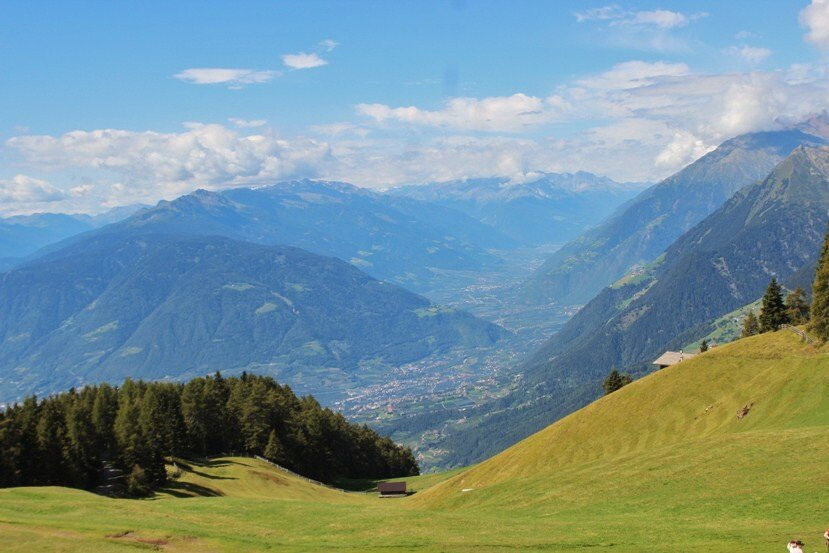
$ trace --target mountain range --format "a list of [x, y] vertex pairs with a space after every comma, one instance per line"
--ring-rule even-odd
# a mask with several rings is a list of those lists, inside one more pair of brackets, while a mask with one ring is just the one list
[[684, 233], [720, 207], [736, 192], [745, 186], [766, 176], [771, 169], [799, 145], [812, 146], [824, 144], [824, 139], [796, 130], [786, 130], [746, 134], [731, 139], [677, 173], [641, 193], [603, 223], [583, 234], [557, 251], [522, 286], [522, 297], [536, 303], [552, 300], [566, 304], [581, 304], [590, 300], [601, 290], [632, 270], [650, 263]]
[[643, 186], [635, 183], [618, 183], [608, 178], [585, 172], [570, 173], [541, 173], [519, 182], [504, 178], [483, 178], [422, 185], [411, 185], [390, 190], [391, 194], [415, 198], [463, 212], [491, 226], [523, 246], [536, 246], [548, 244], [561, 244], [574, 238], [609, 215], [620, 205], [635, 195]]
[[312, 391], [326, 397], [340, 392], [346, 386], [387, 377], [388, 368], [459, 346], [489, 346], [507, 334], [502, 328], [462, 312], [437, 307], [426, 299], [394, 285], [374, 279], [346, 262], [285, 246], [264, 246], [215, 236], [191, 237], [120, 233], [111, 228], [106, 232], [92, 235], [0, 275], [0, 397], [8, 401], [30, 392], [44, 393], [92, 382], [119, 381], [126, 377], [178, 379], [219, 370], [235, 373], [245, 369], [276, 375], [305, 392]]
[[[514, 246], [513, 241], [496, 230], [460, 212], [413, 199], [390, 196], [343, 183], [301, 180], [254, 188], [237, 188], [216, 192], [199, 190], [171, 201], [165, 201], [124, 220], [93, 232], [101, 234], [136, 235], [151, 233], [185, 236], [218, 235], [260, 244], [295, 246], [321, 255], [332, 256], [350, 262], [375, 278], [400, 284], [414, 290], [427, 290], [440, 271], [477, 270], [500, 262], [489, 250]], [[62, 247], [66, 243], [59, 243], [52, 248]]]
[[474, 422], [448, 438], [459, 453], [453, 464], [468, 464], [505, 447], [594, 399], [600, 392], [601, 379], [614, 367], [640, 376], [653, 369], [649, 364], [666, 349], [678, 349], [709, 334], [716, 319], [759, 298], [772, 276], [789, 285], [809, 283], [826, 228], [829, 211], [829, 146], [797, 147], [764, 178], [737, 191], [725, 204], [685, 233], [651, 263], [632, 272], [599, 293], [518, 368], [522, 378], [513, 392], [494, 402], [463, 413], [463, 418]]
[[20, 215], [0, 218], [0, 270], [10, 267], [42, 248], [70, 237], [123, 219], [146, 207], [141, 205], [132, 205], [112, 209], [96, 215], [53, 213], [38, 213], [30, 215]]

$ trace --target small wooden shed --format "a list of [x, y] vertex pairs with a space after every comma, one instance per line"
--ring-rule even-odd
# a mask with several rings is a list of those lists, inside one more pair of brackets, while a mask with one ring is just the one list
[[406, 481], [401, 482], [382, 482], [378, 484], [378, 490], [380, 494], [380, 497], [399, 497], [407, 495], [407, 490]]
[[652, 363], [654, 365], [660, 370], [669, 366], [674, 365], [688, 359], [695, 357], [696, 354], [686, 353], [680, 350], [679, 352], [667, 351]]

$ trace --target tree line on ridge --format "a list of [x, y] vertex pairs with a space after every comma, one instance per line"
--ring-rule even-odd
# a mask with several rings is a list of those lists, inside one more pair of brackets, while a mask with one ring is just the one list
[[243, 374], [239, 377], [225, 378], [218, 374], [183, 383], [126, 381], [119, 387], [103, 384], [70, 391], [38, 400], [34, 395], [0, 413], [0, 487], [27, 485], [60, 485], [91, 489], [101, 482], [105, 466], [123, 471], [125, 491], [131, 495], [144, 495], [167, 481], [166, 463], [177, 457], [202, 457], [225, 454], [259, 455], [305, 476], [329, 483], [340, 479], [381, 478], [419, 474], [419, 469], [411, 451], [363, 425], [350, 424], [342, 415], [322, 407], [313, 397], [297, 397], [287, 385], [279, 385], [273, 378]]

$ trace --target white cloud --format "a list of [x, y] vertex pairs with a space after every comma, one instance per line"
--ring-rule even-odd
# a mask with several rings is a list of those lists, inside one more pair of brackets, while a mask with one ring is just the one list
[[44, 203], [59, 201], [66, 198], [66, 194], [46, 181], [20, 174], [8, 179], [0, 180], [0, 201], [5, 202], [19, 204]]
[[762, 47], [754, 47], [746, 45], [742, 45], [740, 46], [732, 46], [725, 51], [729, 54], [738, 57], [742, 59], [750, 64], [755, 65], [760, 63], [770, 56], [772, 52], [770, 49]]
[[208, 188], [260, 183], [296, 176], [314, 176], [330, 155], [328, 144], [309, 139], [285, 140], [272, 133], [242, 135], [221, 125], [189, 124], [186, 131], [178, 133], [140, 132], [111, 129], [88, 131], [73, 131], [59, 136], [39, 135], [20, 136], [6, 140], [6, 145], [17, 152], [30, 164], [46, 170], [92, 172], [100, 176], [115, 175], [119, 183], [108, 188], [106, 199], [113, 203], [128, 203], [174, 197], [199, 187]]
[[576, 81], [577, 86], [600, 90], [610, 90], [617, 89], [621, 90], [637, 88], [653, 84], [662, 78], [686, 75], [690, 73], [690, 69], [685, 63], [647, 62], [635, 60], [616, 64], [608, 71]]
[[239, 128], [256, 128], [264, 126], [267, 124], [267, 120], [261, 119], [248, 120], [237, 118], [229, 118], [228, 121], [235, 126]]
[[339, 44], [339, 43], [331, 39], [326, 39], [317, 44], [320, 48], [327, 52], [333, 51]]
[[296, 54], [287, 54], [282, 56], [282, 60], [285, 66], [295, 70], [313, 68], [326, 65], [328, 62], [321, 58], [315, 53], [305, 53], [301, 52]]
[[[519, 94], [507, 97], [449, 100], [442, 110], [426, 111], [413, 106], [399, 109], [381, 105], [360, 106], [359, 111], [383, 123], [386, 131], [416, 125], [435, 127], [448, 134], [419, 146], [385, 150], [378, 144], [370, 156], [356, 146], [346, 150], [336, 143], [332, 146], [337, 160], [352, 159], [349, 171], [367, 182], [417, 182], [421, 180], [511, 174], [496, 171], [571, 170], [590, 170], [624, 180], [653, 180], [669, 175], [734, 135], [759, 130], [781, 128], [829, 108], [829, 86], [825, 77], [808, 68], [794, 68], [786, 72], [759, 72], [712, 75], [694, 74], [686, 64], [633, 61], [622, 63], [601, 74], [584, 77], [557, 89], [555, 108], [546, 99]], [[450, 133], [481, 130], [515, 131], [514, 113], [521, 109], [533, 110], [532, 123], [541, 126], [554, 122], [575, 123], [586, 129], [568, 140], [519, 138], [454, 136]], [[481, 108], [511, 98], [522, 99], [498, 117], [480, 115], [488, 111]]]
[[173, 76], [176, 78], [194, 84], [202, 85], [209, 84], [227, 84], [233, 87], [239, 87], [243, 85], [264, 83], [272, 80], [279, 75], [279, 71], [224, 68], [192, 68], [181, 71]]
[[425, 110], [414, 106], [392, 107], [382, 104], [359, 104], [356, 108], [358, 113], [369, 117], [378, 123], [401, 123], [466, 131], [517, 132], [545, 124], [579, 118], [578, 113], [587, 110], [595, 110], [595, 102], [600, 91], [633, 89], [653, 84], [658, 79], [688, 74], [688, 65], [657, 62], [630, 61], [616, 65], [609, 71], [577, 81], [574, 85], [561, 88], [558, 93], [544, 98], [518, 93], [508, 96], [482, 98], [454, 98], [447, 101], [440, 110]]
[[450, 100], [439, 110], [424, 110], [413, 106], [393, 108], [383, 104], [358, 104], [357, 112], [367, 116], [379, 123], [396, 121], [411, 124], [466, 130], [495, 131], [513, 132], [555, 120], [562, 113], [568, 111], [569, 105], [557, 95], [541, 98], [518, 93], [510, 96], [479, 99], [471, 98], [455, 98]]
[[601, 21], [617, 19], [624, 17], [625, 13], [618, 4], [613, 4], [602, 7], [588, 9], [582, 12], [576, 12], [574, 15], [578, 23], [597, 20]]
[[626, 20], [622, 20], [623, 22], [636, 25], [653, 25], [665, 29], [684, 26], [688, 24], [689, 18], [682, 13], [665, 10], [659, 10], [635, 12], [632, 17]]
[[803, 9], [799, 15], [799, 20], [808, 30], [806, 40], [823, 49], [829, 49], [829, 0], [812, 0], [811, 4]]
[[692, 50], [685, 39], [675, 35], [676, 29], [688, 26], [691, 22], [709, 16], [703, 12], [689, 14], [663, 9], [637, 11], [621, 8], [617, 3], [599, 8], [594, 8], [573, 14], [579, 23], [594, 22], [598, 32], [595, 37], [595, 41], [615, 49], [622, 48], [630, 48], [646, 51], [669, 52], [684, 52]]
[[593, 8], [574, 14], [578, 23], [590, 21], [605, 21], [614, 26], [653, 26], [664, 29], [686, 26], [691, 20], [707, 17], [706, 13], [700, 13], [689, 15], [678, 12], [662, 9], [647, 11], [636, 11], [623, 9], [617, 4], [613, 4], [602, 7]]
[[[357, 112], [368, 119], [363, 123], [343, 121], [309, 128], [308, 134], [285, 139], [266, 126], [238, 130], [220, 125], [188, 124], [181, 133], [140, 132], [110, 129], [75, 131], [58, 136], [24, 135], [6, 140], [6, 147], [20, 156], [13, 163], [30, 166], [33, 174], [54, 170], [71, 184], [66, 201], [80, 205], [113, 205], [171, 198], [199, 187], [210, 188], [267, 183], [297, 176], [344, 180], [381, 189], [395, 184], [498, 175], [518, 179], [535, 171], [591, 171], [620, 180], [657, 180], [677, 170], [732, 136], [745, 132], [781, 128], [829, 108], [829, 76], [822, 65], [796, 65], [787, 70], [721, 74], [699, 74], [683, 63], [633, 61], [618, 64], [603, 72], [565, 82], [547, 95], [516, 94], [481, 98], [454, 98], [433, 109], [418, 106], [358, 105]], [[568, 125], [567, 137], [556, 136], [559, 123]]]

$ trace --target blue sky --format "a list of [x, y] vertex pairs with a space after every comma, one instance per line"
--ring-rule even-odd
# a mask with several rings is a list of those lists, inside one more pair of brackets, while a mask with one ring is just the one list
[[829, 51], [829, 0], [724, 2], [275, 2], [6, 2], [0, 5], [0, 210], [5, 213], [64, 210], [97, 210], [113, 205], [171, 197], [194, 189], [265, 183], [297, 177], [340, 179], [371, 187], [480, 176], [520, 179], [539, 171], [590, 170], [620, 180], [650, 180], [664, 177], [736, 133], [782, 126], [827, 108], [827, 55]]

